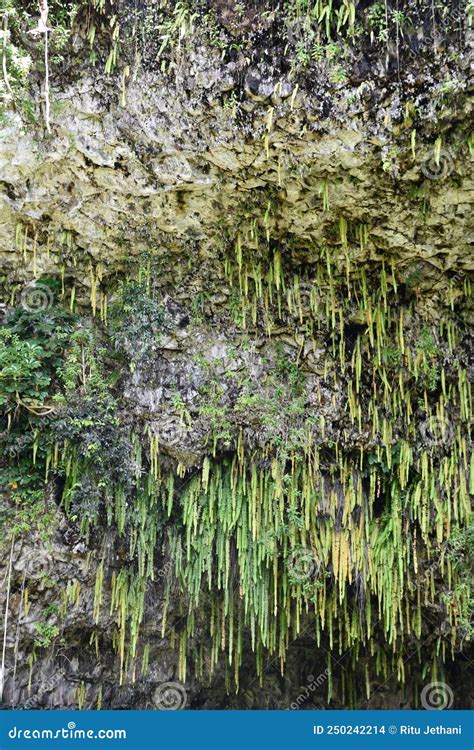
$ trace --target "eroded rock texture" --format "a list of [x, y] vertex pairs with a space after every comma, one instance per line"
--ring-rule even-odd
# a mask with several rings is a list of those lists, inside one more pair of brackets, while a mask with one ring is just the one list
[[[161, 708], [166, 701], [185, 708], [416, 708], [425, 684], [441, 681], [445, 699], [457, 708], [473, 706], [469, 578], [473, 547], [469, 523], [469, 397], [472, 252], [468, 43], [463, 14], [433, 52], [433, 31], [423, 16], [406, 28], [397, 53], [392, 39], [348, 44], [341, 68], [326, 47], [303, 66], [297, 50], [313, 44], [297, 15], [283, 24], [280, 5], [199, 3], [194, 26], [157, 61], [164, 29], [136, 36], [137, 18], [119, 3], [123, 56], [109, 76], [101, 72], [109, 50], [99, 34], [97, 67], [91, 67], [81, 27], [70, 39], [61, 61], [51, 61], [51, 134], [45, 128], [40, 47], [32, 49], [30, 118], [17, 100], [7, 102], [0, 134], [0, 272], [5, 294], [4, 320], [38, 336], [39, 319], [58, 307], [74, 311], [70, 342], [62, 341], [55, 356], [71, 364], [75, 376], [55, 373], [42, 396], [13, 387], [3, 402], [1, 609], [7, 616], [3, 702], [18, 707]], [[20, 458], [42, 472], [33, 502]], [[160, 307], [160, 324], [151, 323], [151, 301], [134, 308], [142, 293]], [[355, 3], [362, 24], [372, 3]], [[34, 323], [17, 323], [22, 310]], [[132, 283], [131, 295], [124, 303], [123, 288]]]

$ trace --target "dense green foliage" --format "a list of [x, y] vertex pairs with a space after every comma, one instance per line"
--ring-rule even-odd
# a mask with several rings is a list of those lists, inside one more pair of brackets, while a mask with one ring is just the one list
[[2, 436], [4, 453], [14, 460], [1, 469], [0, 484], [8, 483], [23, 488], [28, 486], [33, 492], [41, 488], [41, 479], [47, 447], [50, 443], [49, 430], [45, 428], [57, 407], [57, 398], [60, 397], [66, 348], [75, 324], [74, 316], [59, 309], [31, 313], [17, 307], [7, 318], [5, 324], [0, 327], [0, 419], [4, 429]]
[[[58, 241], [52, 252], [61, 279], [42, 279], [51, 302], [35, 312], [13, 285], [7, 291], [7, 314], [0, 328], [0, 519], [5, 541], [33, 532], [46, 539], [58, 508], [97, 563], [92, 641], [98, 650], [102, 618], [114, 616], [113, 642], [123, 681], [146, 669], [150, 648], [142, 629], [150, 596], [164, 599], [162, 632], [179, 654], [179, 678], [184, 681], [190, 670], [204, 679], [223, 665], [227, 690], [238, 690], [244, 658], [251, 651], [261, 678], [266, 657], [277, 660], [283, 673], [291, 643], [307, 629], [328, 655], [328, 702], [336, 693], [351, 707], [370, 694], [371, 680], [397, 675], [399, 684], [439, 677], [458, 651], [472, 647], [474, 537], [470, 501], [474, 486], [474, 463], [469, 433], [472, 409], [469, 315], [473, 289], [466, 273], [440, 274], [432, 311], [419, 288], [424, 266], [404, 274], [390, 248], [369, 247], [369, 225], [340, 216], [324, 229], [324, 247], [271, 238], [271, 217], [287, 170], [306, 168], [277, 150], [271, 185], [251, 192], [242, 216], [230, 216], [219, 225], [215, 279], [184, 303], [192, 334], [228, 328], [234, 348], [221, 362], [190, 346], [192, 363], [172, 371], [173, 383], [164, 376], [162, 341], [178, 327], [165, 305], [159, 270], [185, 291], [180, 274], [199, 275], [192, 245], [186, 257], [148, 250], [146, 257], [132, 255], [115, 274], [74, 243], [71, 231], [54, 226], [45, 242], [37, 240], [45, 225], [23, 216], [16, 227], [16, 248], [36, 278], [39, 247]], [[19, 106], [30, 123], [40, 122], [29, 84], [85, 60], [111, 75], [124, 107], [127, 81], [138, 64], [165, 76], [178, 72], [186, 56], [203, 45], [218, 60], [271, 67], [295, 84], [286, 105], [292, 111], [299, 84], [311, 86], [311, 74], [326, 67], [331, 85], [343, 87], [362, 50], [365, 64], [356, 81], [369, 79], [371, 58], [383, 54], [388, 74], [398, 78], [402, 56], [436, 57], [440, 36], [448, 46], [469, 23], [472, 1], [452, 8], [447, 2], [369, 2], [358, 6], [350, 0], [291, 0], [268, 3], [256, 13], [252, 4], [172, 1], [136, 4], [106, 0], [49, 0], [49, 60], [44, 32], [35, 34], [37, 2], [2, 1], [0, 98], [8, 111]], [[411, 100], [390, 134], [404, 139], [410, 197], [429, 221], [429, 183], [411, 183], [420, 114]], [[163, 412], [129, 413], [123, 384], [156, 382]], [[50, 648], [61, 631], [47, 620], [37, 623], [33, 649]], [[223, 111], [237, 119], [246, 93], [242, 82], [224, 97]], [[69, 581], [56, 616], [78, 603], [79, 580]], [[171, 411], [179, 428], [168, 442], [159, 435], [160, 417]], [[394, 144], [385, 153], [381, 168], [388, 181], [394, 174], [399, 154]], [[274, 112], [269, 106], [261, 151], [269, 164]], [[323, 223], [335, 185], [321, 174], [320, 194]], [[264, 368], [254, 370], [244, 355], [257, 342]], [[116, 564], [111, 576], [101, 540], [106, 533]], [[218, 305], [208, 303], [212, 285], [227, 289]], [[350, 652], [351, 673], [338, 667], [338, 656]], [[455, 91], [446, 80], [438, 93], [443, 101]], [[438, 134], [433, 157], [439, 162], [443, 140]], [[196, 455], [179, 443], [196, 438]], [[291, 340], [291, 355], [282, 343], [282, 333]], [[418, 661], [404, 663], [412, 649]], [[309, 372], [302, 364], [314, 355]]]
[[[337, 434], [325, 413], [322, 391], [316, 408], [308, 405], [302, 372], [278, 344], [273, 350], [272, 399], [267, 400], [252, 379], [242, 375], [231, 413], [219, 394], [219, 382], [209, 369], [209, 385], [200, 392], [199, 414], [208, 417], [213, 442], [198, 474], [181, 465], [166, 469], [158, 439], [151, 431], [137, 432], [133, 424], [125, 426], [113, 384], [134, 360], [144, 367], [156, 360], [166, 313], [141, 282], [120, 285], [109, 309], [110, 318], [99, 325], [55, 308], [41, 314], [16, 310], [9, 314], [1, 333], [2, 408], [7, 421], [5, 481], [24, 499], [17, 508], [17, 529], [26, 497], [33, 506], [46, 479], [61, 478], [61, 503], [72, 524], [76, 522], [85, 539], [105, 525], [115, 529], [122, 556], [128, 559], [110, 582], [99, 565], [94, 610], [100, 620], [104, 586], [110, 589], [112, 611], [117, 615], [116, 645], [123, 673], [134, 673], [143, 648], [140, 629], [146, 602], [147, 581], [153, 581], [161, 553], [173, 563], [162, 581], [166, 603], [178, 584], [186, 626], [177, 633], [164, 616], [163, 633], [171, 631], [179, 647], [181, 680], [186, 678], [188, 656], [194, 650], [193, 671], [210, 673], [225, 655], [228, 688], [239, 685], [239, 671], [248, 637], [260, 675], [266, 652], [279, 658], [283, 670], [288, 645], [308, 620], [318, 642], [339, 655], [351, 648], [353, 671], [341, 688], [350, 704], [357, 698], [358, 663], [377, 638], [379, 646], [375, 673], [385, 678], [395, 669], [404, 682], [403, 653], [408, 644], [426, 639], [426, 613], [437, 616], [439, 635], [420, 649], [420, 656], [433, 679], [439, 677], [452, 650], [466, 647], [472, 636], [470, 574], [473, 554], [469, 494], [473, 490], [474, 473], [468, 438], [471, 399], [467, 378], [467, 341], [459, 297], [436, 326], [418, 307], [417, 297], [382, 264], [378, 272], [347, 268], [343, 274], [326, 249], [317, 265], [296, 274], [283, 255], [267, 246], [256, 267], [255, 252], [247, 257], [244, 242], [225, 262], [226, 277], [240, 290], [239, 325], [265, 325], [269, 338], [277, 321], [299, 321], [299, 336], [325, 338], [327, 350], [319, 387], [336, 399], [341, 388], [346, 388], [346, 424]], [[256, 417], [270, 428], [268, 440], [259, 446], [246, 439], [241, 427]], [[171, 400], [189, 429], [193, 420], [177, 390]], [[331, 699], [333, 679], [341, 680], [329, 657], [328, 695]], [[208, 627], [210, 639], [195, 651], [195, 636]], [[471, 288], [464, 280], [464, 301]]]
[[159, 348], [159, 338], [165, 327], [165, 315], [162, 307], [148, 292], [145, 285], [138, 282], [127, 282], [121, 286], [118, 292], [116, 302], [111, 306], [108, 316], [109, 325], [115, 347], [127, 358], [131, 360], [134, 366], [138, 362], [148, 359]]

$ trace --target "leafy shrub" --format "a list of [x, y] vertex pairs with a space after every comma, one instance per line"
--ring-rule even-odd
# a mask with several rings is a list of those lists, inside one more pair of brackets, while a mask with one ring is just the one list
[[120, 487], [126, 492], [130, 490], [133, 482], [133, 466], [131, 445], [128, 439], [123, 433], [115, 402], [110, 395], [96, 394], [89, 394], [84, 397], [78, 397], [59, 414], [53, 425], [54, 438], [60, 442], [67, 441], [74, 466], [70, 468], [65, 467], [68, 475], [67, 499], [71, 504], [71, 513], [81, 518], [95, 519], [103, 507], [113, 501], [115, 488]]
[[1, 447], [4, 460], [0, 468], [0, 485], [8, 487], [13, 491], [17, 490], [29, 496], [44, 484], [46, 458], [52, 442], [49, 419], [57, 407], [54, 400], [63, 388], [61, 372], [65, 362], [69, 338], [75, 326], [75, 317], [69, 313], [54, 308], [45, 311], [31, 312], [18, 308], [9, 313], [4, 324], [0, 329], [0, 416], [4, 422], [1, 434]]
[[19, 336], [3, 328], [0, 332], [0, 406], [5, 407], [9, 411], [21, 405], [25, 405], [32, 400], [41, 401], [47, 396], [47, 386], [51, 383], [51, 378], [42, 368], [42, 361], [44, 352], [40, 345], [28, 340], [21, 340]]
[[0, 405], [12, 404], [12, 400], [18, 402], [17, 394], [21, 397], [39, 400], [43, 400], [59, 382], [59, 372], [65, 361], [65, 351], [76, 321], [75, 316], [61, 310], [52, 309], [47, 311], [29, 312], [17, 307], [8, 317], [5, 324], [0, 330]]
[[145, 285], [135, 282], [126, 282], [120, 287], [117, 301], [111, 307], [109, 318], [110, 327], [115, 347], [131, 360], [132, 366], [138, 361], [149, 358], [157, 348], [160, 334], [166, 329], [165, 312], [162, 306], [150, 296]]

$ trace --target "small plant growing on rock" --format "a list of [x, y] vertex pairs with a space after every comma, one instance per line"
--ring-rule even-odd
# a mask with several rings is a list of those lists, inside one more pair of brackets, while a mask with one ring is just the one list
[[50, 624], [46, 622], [35, 623], [36, 636], [34, 642], [34, 648], [48, 648], [53, 642], [60, 632], [58, 626]]

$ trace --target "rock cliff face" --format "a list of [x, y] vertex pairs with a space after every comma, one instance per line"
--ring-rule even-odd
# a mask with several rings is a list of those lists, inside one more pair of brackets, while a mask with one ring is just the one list
[[[0, 280], [4, 288], [1, 410], [5, 420], [0, 461], [3, 529], [0, 607], [4, 615], [3, 702], [22, 708], [390, 708], [427, 706], [432, 683], [440, 683], [442, 701], [459, 709], [473, 705], [470, 570], [473, 555], [469, 497], [470, 350], [472, 245], [467, 23], [463, 4], [432, 28], [419, 8], [405, 28], [399, 19], [386, 38], [372, 20], [374, 3], [354, 4], [361, 44], [346, 39], [339, 52], [316, 14], [285, 16], [278, 4], [199, 3], [173, 26], [169, 7], [149, 26], [150, 3], [133, 12], [118, 2], [122, 47], [117, 65], [108, 76], [101, 71], [110, 50], [97, 5], [98, 66], [87, 63], [83, 16], [58, 61], [51, 57], [50, 122], [45, 123], [41, 41], [32, 43], [28, 106], [6, 96], [0, 135]], [[16, 338], [42, 346], [33, 365]], [[40, 365], [49, 382], [23, 386]], [[20, 22], [12, 28], [11, 44], [29, 39]], [[14, 374], [11, 359], [30, 369]]]

